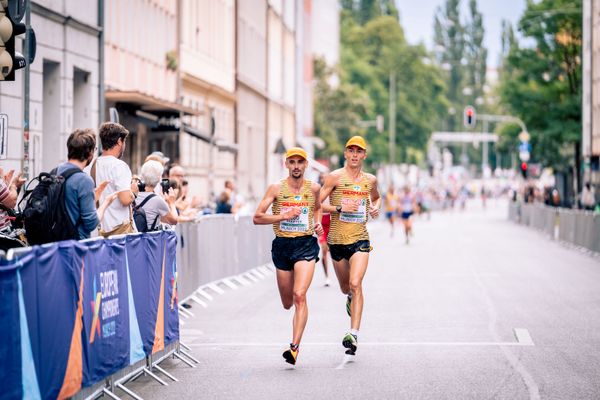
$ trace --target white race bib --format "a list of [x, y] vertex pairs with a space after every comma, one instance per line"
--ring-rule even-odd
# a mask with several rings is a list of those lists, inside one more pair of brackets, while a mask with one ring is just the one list
[[366, 222], [367, 218], [366, 208], [367, 200], [363, 198], [342, 198], [341, 203], [342, 207], [347, 206], [356, 205], [358, 206], [358, 210], [354, 212], [340, 212], [340, 221], [350, 223], [362, 223]]
[[[280, 230], [286, 232], [309, 232], [309, 207], [298, 207], [301, 209], [301, 213], [297, 216], [291, 219], [280, 222]], [[284, 214], [292, 210], [297, 207], [281, 207], [280, 214]]]

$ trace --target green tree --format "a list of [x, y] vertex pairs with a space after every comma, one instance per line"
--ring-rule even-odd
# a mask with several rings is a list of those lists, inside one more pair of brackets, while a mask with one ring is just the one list
[[434, 18], [434, 40], [437, 59], [439, 64], [443, 66], [448, 72], [447, 86], [448, 88], [447, 96], [452, 108], [454, 112], [449, 114], [447, 120], [447, 129], [451, 131], [459, 130], [462, 122], [461, 114], [464, 103], [462, 93], [462, 87], [465, 75], [465, 69], [464, 65], [468, 60], [464, 57], [465, 49], [465, 29], [460, 20], [460, 0], [447, 0], [444, 8], [439, 7]]
[[500, 93], [503, 106], [511, 113], [524, 120], [531, 135], [532, 151], [532, 160], [562, 171], [567, 171], [574, 167], [578, 172], [581, 129], [581, 57], [582, 29], [581, 0], [544, 0], [538, 3], [528, 2], [526, 11], [519, 22], [518, 29], [527, 42], [521, 45], [514, 38], [509, 28], [505, 29], [505, 41], [508, 41], [508, 54], [504, 60], [501, 78]]
[[[472, 94], [467, 96], [467, 102], [471, 104], [476, 104], [478, 98], [483, 99], [484, 93], [483, 88], [486, 82], [487, 57], [488, 52], [483, 43], [485, 32], [482, 15], [478, 10], [476, 0], [470, 0], [469, 4], [470, 16], [470, 21], [467, 25], [465, 31], [465, 49], [467, 64], [467, 74], [466, 85], [472, 90]], [[476, 105], [481, 107], [481, 104]]]
[[314, 61], [314, 70], [315, 84], [314, 95], [315, 99], [314, 116], [314, 126], [315, 134], [326, 142], [325, 148], [317, 152], [318, 157], [329, 159], [334, 154], [339, 156], [343, 150], [344, 143], [351, 137], [362, 133], [359, 123], [368, 112], [370, 104], [367, 94], [358, 87], [347, 82], [342, 82], [334, 88], [330, 83], [335, 73], [334, 69], [328, 67], [323, 58], [317, 57]]

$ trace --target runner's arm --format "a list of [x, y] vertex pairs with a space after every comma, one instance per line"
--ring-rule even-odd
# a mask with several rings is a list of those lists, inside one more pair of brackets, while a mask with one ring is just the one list
[[312, 188], [313, 194], [315, 198], [314, 211], [313, 213], [315, 230], [318, 235], [323, 235], [323, 229], [321, 224], [322, 216], [322, 208], [320, 200], [320, 193], [321, 187], [319, 184], [313, 183]]
[[377, 178], [371, 174], [370, 178], [372, 186], [371, 193], [370, 192], [371, 200], [371, 206], [369, 212], [372, 218], [376, 218], [379, 214], [379, 211], [381, 203], [381, 197], [378, 189], [378, 185]]
[[293, 208], [292, 210], [284, 214], [277, 215], [267, 214], [268, 209], [275, 200], [280, 187], [276, 184], [274, 184], [269, 186], [265, 195], [259, 204], [253, 218], [253, 223], [256, 225], [263, 225], [276, 223], [296, 217], [301, 213], [301, 209], [298, 207]]
[[338, 176], [334, 174], [330, 174], [325, 178], [323, 186], [320, 190], [320, 194], [321, 210], [322, 213], [332, 213], [337, 212], [336, 207], [330, 204], [324, 204], [324, 202], [331, 194], [331, 193], [338, 183]]

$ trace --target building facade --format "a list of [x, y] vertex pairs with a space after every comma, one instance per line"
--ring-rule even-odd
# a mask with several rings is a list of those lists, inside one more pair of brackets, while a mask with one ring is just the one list
[[584, 159], [584, 182], [590, 181], [597, 185], [600, 185], [600, 0], [583, 1], [583, 23], [584, 27], [583, 60], [583, 98], [582, 102], [583, 114], [582, 151]]
[[196, 110], [182, 105], [178, 93], [178, 7], [177, 2], [165, 0], [105, 0], [105, 69], [105, 84], [106, 114], [108, 119], [110, 107], [118, 110], [119, 122], [128, 128], [130, 135], [124, 158], [134, 172], [138, 171], [147, 155], [154, 151], [161, 151], [174, 162], [179, 162], [181, 155], [180, 115], [194, 115]]
[[237, 1], [237, 7], [236, 58], [237, 114], [237, 142], [239, 147], [236, 170], [238, 190], [246, 194], [249, 199], [257, 200], [266, 189], [267, 179], [267, 50], [267, 0], [256, 0], [251, 2]]
[[236, 25], [234, 0], [180, 0], [180, 55], [181, 93], [183, 104], [197, 111], [197, 116], [184, 118], [184, 131], [190, 134], [181, 136], [180, 149], [180, 162], [187, 172], [190, 185], [190, 193], [200, 195], [204, 201], [210, 201], [222, 191], [225, 180], [234, 178], [237, 148], [235, 134], [235, 106], [236, 102], [235, 85], [235, 39]]
[[100, 33], [97, 0], [70, 1], [66, 0], [40, 0], [31, 2], [31, 26], [35, 29], [37, 40], [36, 60], [30, 66], [29, 132], [24, 130], [24, 70], [17, 70], [15, 81], [0, 83], [0, 113], [6, 115], [8, 120], [8, 133], [2, 154], [2, 167], [5, 171], [10, 169], [23, 170], [30, 179], [43, 171], [49, 171], [67, 159], [66, 139], [74, 129], [96, 127], [99, 119]]

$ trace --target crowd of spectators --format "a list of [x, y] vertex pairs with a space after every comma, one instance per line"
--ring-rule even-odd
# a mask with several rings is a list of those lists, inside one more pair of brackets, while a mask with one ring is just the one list
[[[223, 190], [213, 198], [202, 202], [198, 196], [191, 196], [185, 169], [179, 164], [169, 164], [170, 159], [161, 152], [155, 151], [147, 156], [137, 175], [133, 174], [130, 165], [123, 161], [129, 133], [125, 127], [117, 123], [108, 122], [101, 125], [98, 132], [103, 154], [95, 158], [97, 151], [96, 132], [92, 129], [79, 129], [72, 132], [67, 141], [68, 160], [48, 173], [61, 184], [63, 189], [61, 196], [66, 212], [75, 232], [70, 239], [80, 240], [99, 235], [105, 237], [114, 235], [167, 229], [171, 229], [180, 222], [194, 221], [198, 216], [214, 213], [232, 213], [243, 212], [247, 206], [231, 180], [226, 181]], [[42, 178], [35, 178], [27, 184], [20, 174], [12, 170], [4, 172], [0, 167], [0, 250], [27, 245], [26, 231], [19, 213], [28, 206], [29, 188]], [[145, 226], [137, 225], [139, 213], [144, 215]]]

